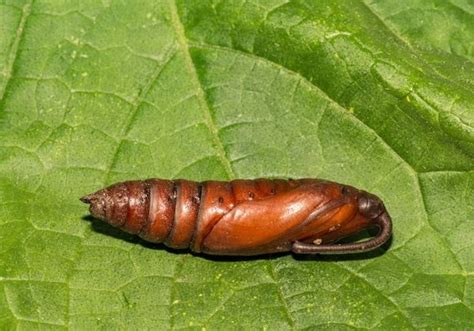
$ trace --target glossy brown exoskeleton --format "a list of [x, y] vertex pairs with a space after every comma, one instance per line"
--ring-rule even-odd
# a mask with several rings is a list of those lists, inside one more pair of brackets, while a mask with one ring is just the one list
[[[93, 216], [125, 231], [139, 236], [147, 241], [161, 243], [173, 248], [181, 249], [188, 248], [194, 252], [218, 255], [240, 255], [244, 256], [289, 251], [299, 254], [331, 253], [335, 254], [370, 251], [384, 244], [391, 237], [391, 219], [381, 200], [376, 196], [353, 187], [319, 179], [279, 180], [267, 179], [199, 182], [180, 180], [149, 179], [142, 181], [129, 181], [116, 184], [81, 198], [83, 202], [90, 204], [90, 211]], [[372, 227], [379, 227], [379, 232], [375, 237], [363, 242], [338, 244], [337, 241]]]

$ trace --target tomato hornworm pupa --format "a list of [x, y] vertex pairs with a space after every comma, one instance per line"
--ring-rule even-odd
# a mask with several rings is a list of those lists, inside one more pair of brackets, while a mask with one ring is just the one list
[[[90, 204], [90, 212], [93, 216], [125, 231], [139, 236], [148, 242], [163, 243], [171, 248], [182, 249], [189, 248], [192, 252], [216, 255], [235, 255], [246, 256], [289, 251], [298, 254], [339, 254], [365, 252], [380, 247], [391, 237], [392, 230], [391, 219], [382, 201], [374, 195], [350, 186], [319, 179], [299, 179], [295, 180], [267, 179], [197, 182], [186, 180], [149, 179], [141, 181], [129, 181], [118, 183], [81, 198], [83, 202]], [[338, 240], [348, 237], [371, 227], [378, 227], [378, 235], [363, 242], [337, 244]]]

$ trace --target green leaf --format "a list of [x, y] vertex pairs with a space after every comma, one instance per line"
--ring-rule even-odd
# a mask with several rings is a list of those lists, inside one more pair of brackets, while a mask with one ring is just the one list
[[[421, 328], [474, 329], [474, 171], [474, 9], [472, 2], [461, 0], [233, 1], [82, 1], [2, 0], [0, 10], [0, 329], [256, 329], [416, 329]], [[77, 198], [107, 185], [125, 179], [154, 177], [200, 179], [275, 177], [321, 177], [361, 187], [382, 197], [394, 219], [394, 235], [390, 249], [358, 257], [320, 257], [305, 259], [289, 255], [250, 259], [212, 258], [177, 252], [148, 244], [86, 218], [87, 209]]]

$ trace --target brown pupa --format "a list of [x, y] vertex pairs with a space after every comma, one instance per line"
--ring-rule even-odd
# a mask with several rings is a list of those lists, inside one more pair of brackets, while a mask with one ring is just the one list
[[[125, 231], [139, 236], [148, 242], [163, 243], [171, 248], [188, 249], [194, 252], [218, 255], [236, 255], [245, 256], [290, 251], [297, 254], [339, 254], [364, 252], [378, 248], [390, 238], [392, 231], [391, 219], [382, 201], [374, 195], [350, 186], [319, 179], [302, 179], [294, 180], [266, 179], [198, 182], [183, 180], [148, 179], [141, 181], [129, 181], [118, 183], [81, 198], [83, 202], [90, 204], [90, 212], [93, 216]], [[337, 244], [340, 240], [372, 227], [379, 227], [378, 235], [364, 242]]]

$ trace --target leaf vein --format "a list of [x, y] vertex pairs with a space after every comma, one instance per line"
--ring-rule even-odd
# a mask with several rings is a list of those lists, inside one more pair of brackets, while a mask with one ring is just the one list
[[22, 14], [20, 20], [16, 33], [15, 39], [10, 50], [9, 54], [7, 58], [6, 71], [5, 70], [6, 78], [4, 82], [3, 81], [3, 86], [0, 86], [0, 101], [3, 100], [5, 93], [10, 82], [13, 74], [13, 69], [16, 61], [19, 48], [22, 41], [26, 24], [29, 17], [31, 13], [31, 7], [34, 1], [35, 0], [31, 0], [23, 6], [22, 10]]
[[228, 158], [223, 144], [219, 138], [218, 128], [217, 127], [212, 116], [210, 107], [206, 99], [205, 93], [202, 87], [191, 56], [189, 50], [189, 42], [186, 38], [185, 34], [184, 27], [180, 20], [176, 4], [174, 0], [170, 0], [169, 3], [171, 11], [172, 19], [176, 32], [179, 45], [183, 54], [186, 66], [191, 78], [191, 80], [196, 90], [196, 93], [199, 104], [204, 114], [207, 126], [211, 133], [213, 138], [213, 142], [217, 150], [217, 153], [226, 173], [229, 178], [234, 178], [235, 175], [230, 162]]
[[155, 82], [156, 82], [165, 66], [169, 63], [176, 53], [175, 52], [175, 46], [171, 45], [165, 53], [163, 61], [157, 64], [157, 66], [152, 76], [136, 99], [128, 117], [126, 124], [122, 130], [119, 141], [115, 150], [113, 153], [112, 161], [108, 167], [105, 176], [104, 182], [107, 183], [110, 178], [111, 172], [117, 161], [120, 150], [121, 147], [136, 118], [140, 106]]

